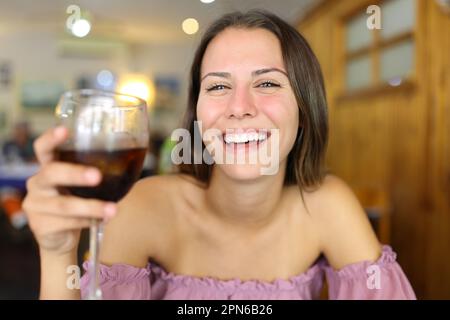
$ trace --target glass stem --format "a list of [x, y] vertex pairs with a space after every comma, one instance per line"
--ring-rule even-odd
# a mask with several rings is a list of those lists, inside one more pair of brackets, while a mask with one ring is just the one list
[[99, 284], [99, 254], [100, 246], [102, 235], [102, 225], [100, 220], [96, 219], [92, 219], [90, 229], [90, 248], [89, 246], [90, 259], [89, 280], [90, 278], [89, 289], [88, 300], [102, 300], [102, 293]]

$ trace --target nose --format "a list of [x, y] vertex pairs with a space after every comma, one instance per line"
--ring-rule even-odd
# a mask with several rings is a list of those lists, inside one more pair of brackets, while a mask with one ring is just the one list
[[256, 116], [257, 112], [256, 106], [248, 89], [248, 88], [243, 87], [241, 88], [237, 88], [232, 94], [227, 106], [226, 115], [227, 118], [244, 119], [242, 118], [251, 117], [249, 118]]

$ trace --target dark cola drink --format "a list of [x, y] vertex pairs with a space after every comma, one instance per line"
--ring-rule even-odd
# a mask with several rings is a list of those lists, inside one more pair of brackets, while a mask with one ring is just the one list
[[146, 153], [146, 148], [131, 148], [112, 151], [102, 150], [93, 150], [79, 151], [67, 149], [57, 149], [55, 152], [55, 161], [68, 162], [83, 165], [96, 167], [102, 172], [102, 180], [97, 186], [91, 187], [60, 187], [59, 191], [64, 194], [68, 193], [83, 198], [93, 198], [106, 201], [117, 202], [124, 197], [138, 179], [141, 173]]

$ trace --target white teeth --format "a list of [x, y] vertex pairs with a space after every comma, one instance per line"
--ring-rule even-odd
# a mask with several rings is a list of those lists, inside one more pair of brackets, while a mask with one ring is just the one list
[[224, 140], [227, 144], [234, 143], [245, 143], [253, 141], [262, 141], [266, 139], [267, 139], [267, 133], [265, 132], [250, 132], [248, 133], [228, 133], [224, 135]]
[[254, 132], [247, 134], [248, 141], [258, 141], [258, 133]]
[[258, 138], [260, 141], [263, 140], [267, 139], [267, 132], [260, 132], [258, 136]]
[[225, 134], [224, 139], [225, 142], [227, 143], [231, 143], [231, 135], [229, 134]]

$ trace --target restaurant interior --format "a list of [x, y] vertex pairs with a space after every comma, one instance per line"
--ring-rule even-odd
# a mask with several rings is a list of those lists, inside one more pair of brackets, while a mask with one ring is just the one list
[[[36, 137], [56, 125], [55, 108], [62, 94], [69, 90], [86, 88], [124, 93], [144, 99], [148, 106], [149, 144], [141, 178], [173, 172], [170, 154], [174, 145], [170, 134], [179, 126], [187, 104], [190, 68], [195, 51], [203, 32], [211, 22], [227, 12], [263, 9], [276, 14], [295, 27], [308, 41], [320, 62], [326, 86], [330, 127], [326, 166], [351, 187], [367, 214], [380, 242], [391, 245], [397, 253], [397, 258], [419, 299], [450, 299], [450, 1], [446, 0], [245, 0], [58, 0], [0, 0], [0, 299], [39, 299], [39, 252], [22, 206], [27, 180], [40, 169], [32, 147]], [[81, 238], [79, 257], [80, 264], [88, 255], [89, 231], [84, 230]]]

